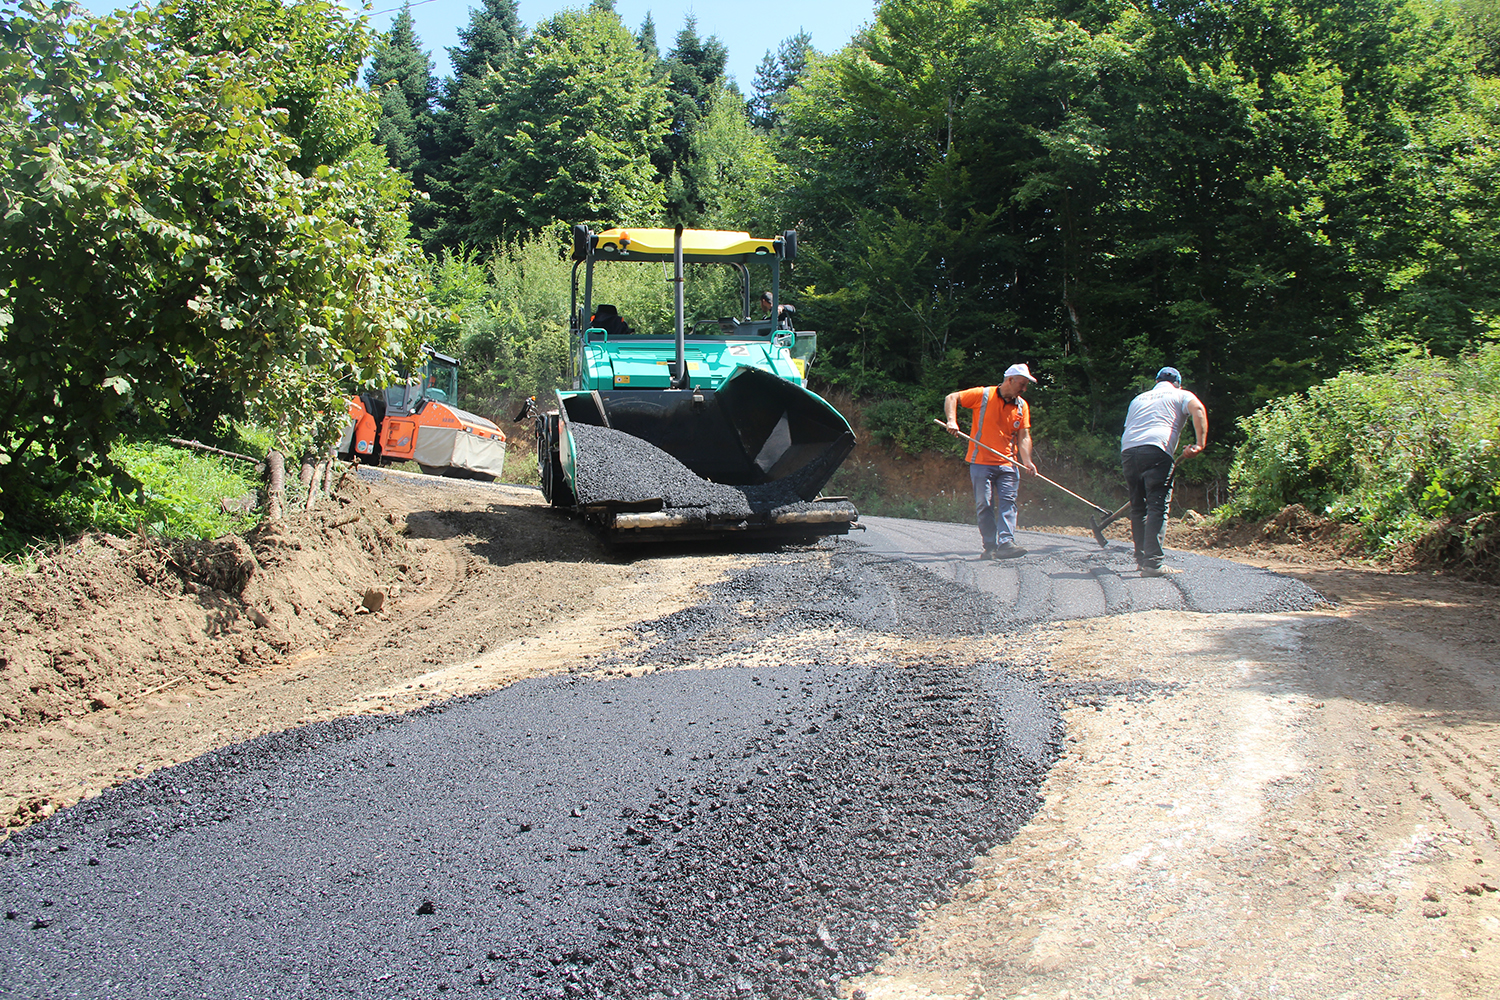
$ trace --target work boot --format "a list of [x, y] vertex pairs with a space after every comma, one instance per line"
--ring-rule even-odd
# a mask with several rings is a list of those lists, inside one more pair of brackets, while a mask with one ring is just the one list
[[998, 560], [1017, 558], [1027, 555], [1027, 550], [1012, 543], [1004, 543], [991, 551], [991, 558]]

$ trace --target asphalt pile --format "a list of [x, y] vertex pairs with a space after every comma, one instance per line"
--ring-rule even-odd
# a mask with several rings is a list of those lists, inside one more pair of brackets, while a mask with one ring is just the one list
[[[961, 885], [974, 858], [1027, 822], [1061, 736], [1055, 701], [1034, 669], [996, 662], [862, 655], [875, 631], [910, 636], [981, 634], [1004, 619], [983, 597], [841, 543], [768, 557], [713, 589], [699, 606], [645, 625], [638, 645], [588, 673], [534, 680], [405, 715], [318, 724], [234, 746], [106, 792], [0, 844], [0, 961], [9, 991], [31, 997], [402, 997], [797, 998], [831, 996], [840, 977], [869, 969], [925, 908]], [[767, 643], [798, 632], [793, 653]]]
[[614, 503], [635, 504], [660, 498], [665, 509], [683, 513], [699, 513], [707, 521], [741, 520], [766, 515], [825, 506], [804, 500], [799, 493], [804, 478], [800, 473], [766, 484], [737, 486], [715, 483], [701, 478], [676, 458], [643, 439], [611, 428], [575, 423], [569, 425], [577, 448], [574, 489], [578, 504], [585, 506]]
[[[922, 902], [944, 900], [964, 879], [974, 857], [1012, 835], [1038, 806], [1037, 791], [1051, 756], [1032, 757], [1006, 732], [975, 665], [877, 663], [857, 691], [757, 768], [755, 780], [733, 788], [699, 782], [662, 790], [650, 811], [632, 818], [620, 848], [652, 852], [637, 889], [638, 906], [604, 918], [602, 948], [574, 963], [575, 981], [599, 996], [773, 997], [790, 999], [832, 994], [839, 978], [872, 969], [898, 935], [914, 927]], [[1041, 745], [1052, 747], [1053, 728], [1043, 723]]]
[[[655, 666], [682, 666], [710, 657], [748, 650], [771, 634], [824, 630], [857, 630], [916, 638], [974, 636], [1011, 630], [1016, 624], [1014, 610], [971, 588], [943, 583], [909, 563], [870, 553], [848, 539], [829, 539], [803, 549], [769, 554], [712, 587], [712, 598], [666, 617], [637, 623], [633, 630], [649, 644], [630, 653], [633, 662]], [[821, 559], [808, 559], [808, 552], [821, 554]]]
[[[944, 900], [965, 880], [973, 859], [1012, 836], [1039, 806], [1039, 787], [1057, 754], [1062, 734], [1052, 680], [1026, 665], [880, 657], [854, 668], [849, 657], [864, 636], [882, 632], [918, 639], [976, 636], [1005, 627], [1009, 614], [982, 594], [941, 584], [927, 573], [839, 541], [821, 543], [816, 554], [776, 554], [714, 586], [700, 605], [637, 626], [646, 646], [604, 666], [689, 665], [685, 649], [702, 658], [753, 654], [755, 642], [774, 634], [824, 637], [805, 666], [808, 675], [861, 676], [861, 681], [799, 734], [765, 719], [765, 740], [778, 751], [763, 758], [753, 777], [732, 788], [705, 782], [660, 788], [651, 809], [633, 817], [619, 848], [651, 857], [638, 892], [645, 903], [603, 921], [604, 949], [575, 957], [569, 980], [593, 996], [803, 998], [833, 994], [840, 978], [868, 971], [917, 920], [924, 904]], [[1147, 690], [1056, 688], [1068, 702], [1149, 697]]]

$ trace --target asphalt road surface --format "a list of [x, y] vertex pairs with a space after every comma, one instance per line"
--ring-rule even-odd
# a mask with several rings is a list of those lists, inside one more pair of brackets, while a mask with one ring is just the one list
[[980, 543], [977, 529], [969, 525], [871, 517], [861, 519], [867, 530], [858, 538], [870, 552], [910, 562], [940, 578], [993, 597], [1002, 620], [1011, 626], [1161, 609], [1212, 613], [1305, 610], [1315, 598], [1306, 586], [1270, 572], [1221, 559], [1182, 552], [1168, 552], [1167, 565], [1182, 572], [1161, 577], [1145, 578], [1135, 566], [1132, 546], [1115, 540], [1102, 550], [1093, 538], [1020, 531], [1015, 541], [1027, 550], [1027, 556], [1016, 560], [988, 561], [977, 559]]
[[873, 518], [851, 539], [755, 558], [696, 607], [640, 626], [640, 642], [586, 673], [536, 679], [395, 718], [350, 718], [264, 737], [128, 783], [20, 833], [0, 847], [0, 995], [20, 997], [804, 997], [831, 994], [838, 979], [870, 968], [927, 904], [947, 897], [974, 859], [1026, 823], [1061, 736], [1057, 705], [1150, 692], [1077, 689], [1028, 666], [934, 654], [940, 640], [1023, 628], [1040, 621], [1160, 608], [1221, 611], [1307, 609], [1318, 596], [1288, 579], [1215, 559], [1172, 554], [1181, 575], [1142, 580], [1127, 550], [1100, 550], [1092, 540], [1022, 533], [1029, 557], [1010, 563], [977, 562], [974, 528]]

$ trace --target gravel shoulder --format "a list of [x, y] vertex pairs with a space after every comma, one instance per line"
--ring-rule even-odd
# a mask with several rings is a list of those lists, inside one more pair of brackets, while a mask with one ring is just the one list
[[849, 994], [874, 1000], [998, 996], [1489, 997], [1500, 993], [1500, 767], [1500, 681], [1494, 588], [1329, 562], [1284, 546], [1232, 553], [1241, 560], [1301, 579], [1335, 602], [1318, 612], [1252, 615], [1156, 611], [1043, 627], [1009, 650], [1075, 681], [1095, 679], [1148, 685], [1151, 695], [1065, 710], [1067, 749], [1044, 785], [1044, 806], [1012, 842], [992, 850], [953, 900], [936, 908], [876, 973], [848, 984]]
[[[840, 985], [840, 995], [879, 998], [1018, 996], [1491, 996], [1500, 993], [1500, 675], [1496, 588], [1361, 566], [1282, 545], [1208, 552], [1300, 578], [1331, 601], [1320, 611], [1253, 615], [1157, 611], [1085, 620], [953, 643], [951, 655], [1033, 665], [1065, 683], [1103, 682], [1140, 694], [1065, 708], [1066, 752], [1045, 783], [1043, 807], [1012, 841], [991, 849], [951, 900], [934, 905], [875, 972]], [[258, 614], [230, 614], [201, 586], [138, 586], [143, 576], [89, 590], [86, 551], [52, 571], [53, 584], [7, 578], [3, 677], [12, 706], [43, 705], [35, 717], [16, 710], [0, 733], [0, 811], [14, 829], [139, 774], [286, 727], [361, 713], [395, 712], [551, 672], [592, 669], [632, 636], [631, 625], [683, 609], [747, 557], [732, 551], [610, 553], [529, 490], [383, 474], [364, 482], [355, 500], [290, 527], [290, 537], [258, 550]], [[123, 646], [129, 636], [160, 653], [129, 661]], [[109, 663], [90, 675], [82, 662]]]

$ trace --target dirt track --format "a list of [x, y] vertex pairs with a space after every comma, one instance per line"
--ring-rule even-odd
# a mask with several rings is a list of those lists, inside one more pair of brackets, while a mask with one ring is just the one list
[[[1018, 996], [1490, 996], [1500, 992], [1500, 871], [1496, 592], [1491, 588], [1316, 561], [1292, 548], [1272, 553], [1224, 553], [1300, 577], [1335, 602], [1321, 611], [1274, 615], [1200, 615], [1159, 610], [965, 641], [954, 652], [1036, 664], [1066, 679], [1140, 683], [1153, 695], [1066, 710], [1068, 751], [1047, 782], [1043, 808], [1011, 843], [994, 848], [953, 900], [935, 906], [876, 972], [842, 986], [871, 998]], [[47, 668], [64, 678], [89, 656], [59, 657], [58, 639], [86, 617], [107, 616], [74, 635], [71, 650], [100, 649], [105, 633], [161, 634], [164, 622], [185, 621], [173, 653], [127, 676], [125, 652], [113, 646], [109, 680], [96, 672], [56, 697], [61, 717], [41, 723], [18, 716], [0, 738], [4, 811], [20, 823], [133, 775], [311, 719], [393, 710], [494, 687], [533, 673], [585, 667], [626, 637], [631, 623], [684, 607], [741, 557], [697, 551], [630, 561], [613, 557], [522, 490], [398, 479], [359, 501], [407, 532], [399, 544], [278, 547], [303, 580], [280, 580], [279, 601], [262, 593], [260, 617], [220, 618], [193, 637], [189, 620], [204, 607], [190, 587], [152, 605], [81, 601], [73, 618], [60, 598], [25, 623], [12, 605], [5, 616], [6, 679], [19, 705], [46, 671], [21, 654], [47, 646]], [[238, 669], [256, 637], [276, 636], [251, 669]], [[348, 533], [328, 515], [316, 538], [346, 537]], [[376, 614], [360, 610], [370, 589], [386, 598]]]

